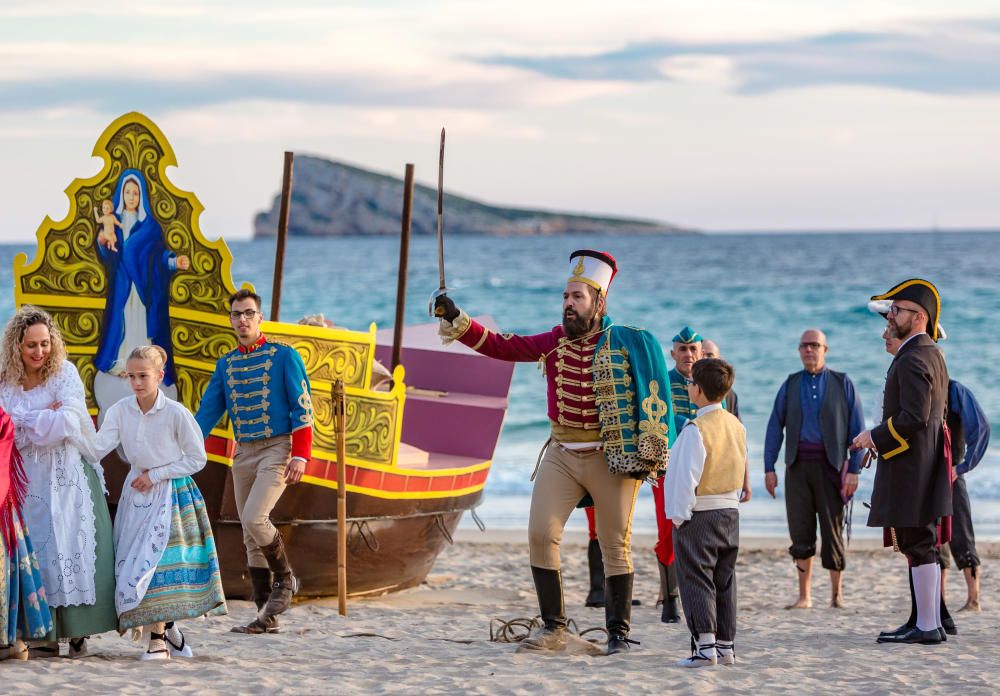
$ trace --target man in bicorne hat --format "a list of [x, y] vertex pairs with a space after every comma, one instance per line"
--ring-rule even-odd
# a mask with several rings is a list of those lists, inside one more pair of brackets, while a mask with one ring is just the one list
[[[979, 611], [979, 567], [981, 562], [976, 549], [970, 502], [965, 481], [965, 474], [975, 468], [982, 459], [988, 446], [991, 432], [989, 422], [973, 393], [965, 385], [953, 379], [949, 383], [947, 423], [951, 433], [951, 462], [954, 473], [952, 480], [952, 496], [953, 510], [950, 542], [940, 545], [941, 567], [941, 623], [947, 635], [957, 635], [957, 628], [946, 606], [946, 572], [950, 564], [950, 557], [954, 556], [959, 569], [963, 572], [967, 584], [968, 596], [967, 602], [959, 611]], [[886, 352], [894, 356], [902, 343], [891, 333], [888, 324], [882, 334]], [[890, 299], [869, 302], [869, 309], [886, 318], [891, 305]], [[911, 611], [907, 624], [911, 627], [916, 625], [916, 599], [910, 579]], [[946, 340], [947, 336], [943, 326], [938, 324], [938, 342]]]
[[654, 337], [644, 330], [615, 324], [605, 313], [608, 289], [618, 268], [613, 256], [602, 252], [581, 249], [570, 255], [570, 273], [563, 294], [563, 323], [544, 333], [527, 336], [494, 333], [471, 318], [444, 294], [435, 300], [435, 311], [442, 317], [440, 333], [446, 344], [456, 340], [484, 355], [508, 361], [538, 362], [545, 372], [551, 433], [536, 471], [529, 516], [529, 544], [531, 569], [544, 626], [522, 642], [525, 649], [558, 650], [566, 644], [567, 634], [560, 565], [560, 544], [566, 519], [577, 505], [585, 501], [594, 505], [598, 540], [603, 554], [606, 577], [605, 608], [609, 655], [628, 650], [633, 572], [630, 544], [634, 505], [641, 481], [664, 470], [674, 437], [673, 416], [668, 396], [669, 382], [661, 347]]
[[945, 639], [940, 612], [941, 594], [940, 569], [937, 545], [947, 539], [952, 508], [950, 453], [947, 443], [946, 417], [949, 379], [943, 355], [937, 346], [940, 297], [935, 285], [923, 279], [909, 279], [870, 300], [893, 300], [887, 315], [889, 333], [901, 342], [887, 373], [881, 423], [870, 431], [866, 430], [854, 437], [853, 447], [874, 449], [879, 452], [868, 525], [885, 528], [889, 542], [907, 556], [917, 609], [916, 626], [903, 624], [898, 630], [881, 633], [877, 642], [939, 644]]

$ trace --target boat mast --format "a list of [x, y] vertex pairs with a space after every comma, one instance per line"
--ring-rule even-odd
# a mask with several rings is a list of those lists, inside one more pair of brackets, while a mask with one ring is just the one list
[[283, 273], [292, 181], [292, 176], [294, 153], [289, 151], [285, 151], [277, 233], [277, 241], [272, 294], [270, 308], [270, 321], [279, 321]]
[[396, 304], [396, 312], [392, 352], [391, 370], [401, 363], [401, 357], [408, 261], [408, 253], [411, 229], [412, 202], [414, 185], [414, 164], [407, 163], [405, 169], [399, 263]]

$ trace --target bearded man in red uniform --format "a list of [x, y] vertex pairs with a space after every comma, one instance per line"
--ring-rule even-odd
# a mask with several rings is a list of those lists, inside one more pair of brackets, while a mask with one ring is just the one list
[[598, 540], [606, 563], [606, 624], [609, 634], [608, 655], [628, 651], [633, 571], [630, 547], [631, 523], [640, 482], [665, 470], [669, 447], [675, 436], [667, 373], [660, 345], [652, 335], [642, 329], [614, 324], [605, 314], [607, 293], [618, 266], [611, 254], [583, 249], [570, 255], [570, 273], [563, 295], [563, 323], [544, 333], [528, 336], [494, 333], [471, 318], [444, 294], [437, 298], [435, 308], [441, 319], [440, 333], [446, 344], [456, 340], [484, 355], [508, 361], [538, 362], [546, 372], [551, 433], [536, 471], [529, 516], [530, 561], [543, 627], [521, 643], [527, 649], [558, 650], [565, 646], [567, 633], [560, 567], [560, 545], [565, 523], [572, 510], [585, 500], [594, 502]]

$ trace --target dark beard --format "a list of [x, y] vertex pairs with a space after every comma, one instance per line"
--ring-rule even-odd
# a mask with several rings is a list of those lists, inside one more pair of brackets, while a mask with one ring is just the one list
[[912, 319], [904, 325], [900, 325], [898, 315], [894, 322], [889, 322], [889, 336], [896, 339], [901, 339], [909, 334], [912, 328]]
[[564, 314], [562, 325], [567, 336], [571, 338], [578, 338], [584, 335], [590, 331], [593, 324], [594, 314], [586, 317], [574, 313], [571, 315], [565, 312]]

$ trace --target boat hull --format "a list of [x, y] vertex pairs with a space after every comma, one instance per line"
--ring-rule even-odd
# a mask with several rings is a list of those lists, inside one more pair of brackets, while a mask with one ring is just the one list
[[[438, 554], [450, 540], [464, 512], [479, 503], [482, 491], [454, 497], [419, 499], [386, 499], [355, 493], [348, 494], [347, 583], [349, 596], [374, 595], [420, 585], [430, 571]], [[292, 566], [301, 583], [300, 596], [322, 596], [338, 594], [337, 491], [333, 488], [301, 483], [286, 489], [272, 513], [272, 520], [284, 537]], [[215, 537], [225, 594], [230, 599], [251, 599], [242, 527], [236, 513], [231, 474], [228, 466], [211, 461], [194, 478], [203, 494]], [[121, 491], [128, 468], [113, 453], [104, 461], [109, 491]], [[117, 495], [112, 495], [112, 503], [117, 503]]]

